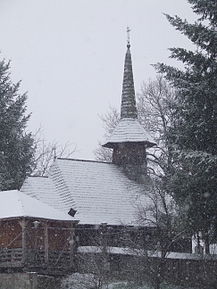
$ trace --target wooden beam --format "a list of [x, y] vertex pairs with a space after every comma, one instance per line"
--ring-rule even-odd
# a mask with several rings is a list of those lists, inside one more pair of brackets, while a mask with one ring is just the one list
[[25, 218], [23, 218], [23, 219], [19, 221], [19, 223], [22, 229], [22, 263], [25, 264], [26, 260], [26, 228], [27, 224]]
[[45, 221], [44, 226], [44, 240], [45, 256], [45, 263], [48, 263], [49, 256], [48, 252], [49, 250], [49, 246], [48, 231], [48, 226], [47, 221]]
[[73, 223], [71, 230], [69, 243], [70, 247], [70, 267], [73, 267], [74, 265], [74, 258], [75, 250], [75, 246], [74, 239], [75, 241], [74, 235], [75, 237], [75, 230], [74, 225]]

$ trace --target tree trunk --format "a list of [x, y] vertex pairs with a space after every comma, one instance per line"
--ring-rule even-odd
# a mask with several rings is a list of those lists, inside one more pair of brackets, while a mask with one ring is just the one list
[[205, 233], [204, 238], [205, 250], [205, 254], [210, 254], [210, 251], [209, 244], [210, 246], [209, 241], [209, 237], [208, 233]]
[[159, 261], [159, 264], [157, 266], [156, 275], [154, 285], [154, 289], [160, 289], [162, 280], [163, 271], [164, 261], [165, 261], [164, 258], [165, 257], [161, 257]]
[[160, 289], [160, 285], [161, 283], [160, 278], [157, 277], [156, 280], [154, 287], [154, 289]]

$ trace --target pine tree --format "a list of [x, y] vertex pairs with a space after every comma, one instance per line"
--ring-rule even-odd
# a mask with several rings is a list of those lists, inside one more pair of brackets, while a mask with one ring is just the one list
[[27, 173], [31, 173], [34, 157], [34, 140], [31, 134], [26, 132], [26, 126], [30, 115], [26, 115], [26, 106], [27, 94], [19, 94], [20, 82], [13, 84], [10, 78], [10, 62], [6, 62], [5, 60], [1, 60], [0, 63], [0, 190], [15, 189], [19, 189]]
[[[209, 232], [217, 225], [217, 156], [217, 0], [187, 0], [191, 5], [194, 12], [198, 15], [198, 19], [195, 23], [191, 24], [177, 16], [173, 17], [166, 15], [171, 25], [187, 37], [195, 46], [195, 50], [191, 51], [183, 48], [171, 48], [171, 57], [180, 61], [184, 64], [184, 68], [180, 69], [166, 65], [161, 63], [156, 65], [158, 71], [165, 74], [166, 79], [170, 81], [177, 90], [176, 103], [174, 108], [173, 119], [170, 132], [170, 139], [173, 144], [173, 157], [175, 170], [171, 173], [169, 185], [170, 189], [178, 203], [182, 206], [191, 227], [195, 231], [201, 231], [207, 240]], [[206, 250], [208, 253], [208, 240]]]

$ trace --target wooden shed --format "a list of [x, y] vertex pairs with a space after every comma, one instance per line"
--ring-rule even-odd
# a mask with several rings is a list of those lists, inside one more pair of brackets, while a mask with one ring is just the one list
[[74, 264], [74, 233], [77, 222], [73, 217], [49, 206], [19, 191], [18, 190], [0, 192], [0, 268], [1, 272], [20, 272], [33, 271], [45, 274], [63, 275], [73, 270]]

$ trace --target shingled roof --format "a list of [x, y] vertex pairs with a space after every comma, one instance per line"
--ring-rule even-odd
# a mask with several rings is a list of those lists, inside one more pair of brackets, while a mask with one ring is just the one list
[[122, 88], [121, 107], [121, 118], [137, 118], [138, 116], [136, 105], [135, 94], [134, 82], [133, 75], [132, 64], [130, 48], [130, 43], [128, 43], [127, 46], [127, 51], [125, 56], [124, 67], [124, 71]]
[[144, 186], [136, 183], [128, 179], [119, 167], [113, 164], [93, 161], [78, 160], [70, 159], [60, 159], [55, 160], [51, 167], [47, 178], [39, 177], [28, 177], [24, 183], [21, 190], [25, 193], [49, 205], [66, 213], [72, 208], [77, 210], [76, 219], [79, 219], [81, 224], [94, 224], [107, 223], [113, 225], [119, 225], [124, 224], [133, 225], [137, 224], [138, 208], [143, 204], [148, 204], [149, 200], [145, 195]]
[[59, 210], [55, 209], [51, 206], [29, 196], [26, 190], [24, 195], [24, 193], [17, 190], [12, 190], [8, 191], [4, 191], [0, 192], [0, 218], [3, 219], [9, 218], [28, 217], [41, 218], [45, 219], [71, 221], [76, 219], [63, 212]]
[[106, 142], [103, 146], [110, 148], [112, 148], [118, 143], [137, 142], [141, 142], [145, 144], [149, 147], [154, 146], [155, 144], [152, 137], [151, 136], [142, 126], [138, 121], [137, 119], [127, 118], [125, 118], [120, 120], [118, 124], [113, 131], [111, 135], [106, 141]]

